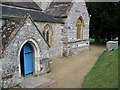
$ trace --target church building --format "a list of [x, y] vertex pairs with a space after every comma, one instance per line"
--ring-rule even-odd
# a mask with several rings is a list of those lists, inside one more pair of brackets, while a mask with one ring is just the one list
[[69, 0], [69, 2], [60, 2], [52, 0], [50, 1], [52, 2], [1, 2], [0, 5], [1, 11], [2, 13], [0, 19], [0, 59], [2, 62], [2, 86], [5, 88], [17, 85], [25, 79], [25, 77], [32, 75], [34, 76], [40, 75], [44, 73], [46, 73], [50, 71], [50, 59], [51, 61], [53, 57], [61, 57], [74, 55], [81, 52], [90, 50], [89, 49], [89, 20], [90, 20], [88, 12], [86, 6], [85, 2], [76, 2], [73, 0]]

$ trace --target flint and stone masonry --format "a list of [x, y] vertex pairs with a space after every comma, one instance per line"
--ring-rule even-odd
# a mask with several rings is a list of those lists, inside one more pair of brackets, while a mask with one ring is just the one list
[[[22, 47], [26, 42], [30, 43], [33, 47], [35, 52], [34, 67], [35, 65], [34, 69], [35, 67], [34, 75], [35, 75], [39, 74], [40, 69], [41, 71], [41, 73], [47, 72], [49, 70], [49, 65], [47, 65], [46, 64], [47, 61], [47, 64], [49, 64], [48, 61], [49, 63], [48, 59], [49, 59], [48, 47], [47, 45], [40, 35], [37, 29], [34, 25], [30, 19], [31, 18], [27, 18], [24, 25], [18, 30], [15, 31], [18, 31], [16, 36], [12, 40], [9, 44], [4, 51], [4, 60], [2, 66], [3, 71], [2, 75], [3, 79], [3, 87], [9, 87], [15, 85], [16, 83], [20, 83], [21, 79], [20, 81], [21, 76], [20, 63], [20, 52], [22, 48]], [[48, 66], [48, 67], [45, 67], [45, 65]]]
[[[63, 41], [64, 42], [63, 47], [64, 55], [73, 55], [78, 53], [79, 52], [85, 51], [89, 50], [89, 18], [87, 10], [85, 4], [85, 2], [74, 2], [72, 7], [69, 13], [68, 17], [65, 21], [64, 27], [64, 31], [62, 32], [64, 32]], [[83, 30], [82, 35], [82, 39], [78, 39], [76, 38], [77, 30], [76, 23], [78, 19], [78, 18], [82, 18], [84, 26], [83, 24], [82, 32]]]
[[[21, 74], [23, 68], [21, 68], [21, 64], [20, 59], [21, 55], [21, 51], [23, 47], [26, 43], [28, 43], [32, 46], [34, 53], [34, 58], [33, 62], [34, 66], [33, 76], [38, 76], [42, 74], [46, 73], [53, 70], [50, 70], [50, 62], [53, 57], [58, 57], [69, 56], [74, 55], [81, 52], [89, 50], [89, 20], [90, 20], [88, 12], [86, 8], [86, 6], [85, 2], [70, 2], [73, 4], [67, 3], [54, 3], [50, 2], [43, 5], [41, 5], [45, 3], [38, 3], [35, 5], [37, 5], [41, 6], [42, 11], [38, 11], [34, 10], [30, 11], [25, 11], [28, 10], [23, 8], [24, 12], [19, 12], [21, 16], [12, 17], [12, 19], [10, 16], [18, 15], [19, 14], [10, 15], [14, 13], [9, 13], [8, 18], [4, 17], [4, 12], [3, 15], [4, 19], [0, 19], [0, 50], [1, 48], [0, 55], [0, 59], [2, 62], [2, 70], [0, 69], [2, 72], [2, 76], [0, 80], [2, 81], [2, 87], [5, 88], [11, 87], [16, 85], [22, 82], [25, 78], [26, 77]], [[81, 19], [83, 24], [82, 30], [81, 34], [82, 38], [77, 39], [77, 28], [76, 24], [78, 19]], [[61, 13], [59, 14], [64, 16], [59, 16], [51, 15], [50, 11], [55, 11], [53, 14], [57, 13], [56, 12], [60, 12]], [[60, 6], [61, 10], [61, 11], [57, 10], [53, 8], [52, 5], [56, 5]], [[16, 7], [15, 5], [11, 7], [14, 8], [18, 10], [19, 11], [21, 9]], [[5, 24], [6, 22], [10, 22], [9, 24]], [[45, 28], [47, 24], [49, 27]], [[70, 7], [66, 7], [67, 4]], [[34, 15], [34, 12], [38, 14]], [[50, 20], [44, 20], [48, 18]], [[53, 9], [52, 9], [48, 9], [52, 7]], [[49, 32], [48, 28], [49, 29], [51, 30]], [[38, 10], [38, 6], [33, 7], [37, 7]], [[12, 8], [10, 11], [12, 12]], [[36, 16], [39, 15], [41, 16]], [[47, 17], [45, 18], [42, 17]], [[45, 31], [46, 33], [43, 32]]]

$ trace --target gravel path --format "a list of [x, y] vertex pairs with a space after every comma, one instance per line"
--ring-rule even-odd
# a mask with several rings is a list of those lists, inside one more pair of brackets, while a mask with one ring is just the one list
[[49, 78], [56, 81], [54, 82], [56, 83], [50, 84], [51, 85], [44, 87], [47, 88], [81, 88], [82, 84], [82, 83], [84, 80], [85, 74], [86, 76], [88, 72], [89, 72], [96, 62], [98, 58], [102, 53], [105, 49], [105, 47], [103, 46], [96, 46], [94, 45], [90, 46], [90, 51], [85, 52], [78, 54], [74, 56], [65, 57], [59, 58], [55, 58], [52, 60], [51, 67], [51, 72], [47, 74], [45, 74], [45, 77]]

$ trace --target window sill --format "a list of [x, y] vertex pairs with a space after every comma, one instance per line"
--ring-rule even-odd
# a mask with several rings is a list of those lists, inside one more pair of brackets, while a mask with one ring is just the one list
[[86, 40], [82, 39], [78, 39], [74, 41], [69, 41], [68, 44], [75, 43], [83, 41], [89, 41], [85, 39]]

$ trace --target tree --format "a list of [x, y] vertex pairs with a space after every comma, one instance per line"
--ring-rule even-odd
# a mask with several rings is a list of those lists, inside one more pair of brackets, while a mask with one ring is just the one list
[[114, 37], [118, 37], [118, 32], [120, 29], [120, 2], [87, 2], [88, 11], [91, 16], [90, 25], [90, 37], [94, 37], [96, 42], [100, 42], [102, 40], [110, 40], [116, 38]]

